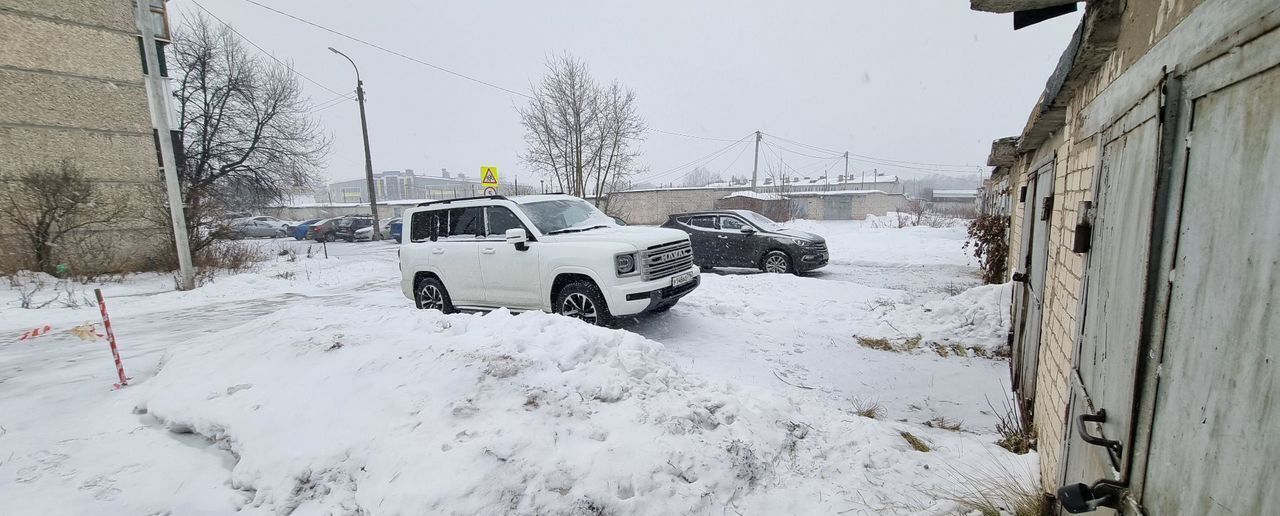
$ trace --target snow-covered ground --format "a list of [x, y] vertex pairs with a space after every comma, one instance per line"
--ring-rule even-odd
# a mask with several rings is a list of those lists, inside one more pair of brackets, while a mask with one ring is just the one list
[[[330, 259], [308, 254], [305, 241], [255, 241], [274, 255], [254, 272], [221, 276], [195, 292], [174, 292], [169, 277], [148, 274], [102, 285], [132, 386], [113, 391], [115, 373], [106, 343], [82, 341], [66, 329], [99, 319], [96, 307], [20, 309], [14, 290], [0, 292], [0, 514], [493, 514], [950, 514], [958, 509], [944, 494], [959, 491], [957, 479], [1010, 470], [1034, 483], [1036, 456], [1017, 456], [993, 445], [994, 413], [1007, 403], [1008, 362], [997, 358], [1007, 317], [1008, 286], [980, 286], [960, 228], [875, 228], [860, 222], [797, 221], [796, 226], [828, 237], [832, 265], [806, 277], [726, 271], [704, 274], [703, 284], [667, 314], [625, 321], [613, 331], [546, 314], [445, 315], [417, 310], [399, 292], [395, 246], [386, 243], [330, 244]], [[960, 433], [927, 426], [937, 416], [963, 424]], [[47, 323], [55, 333], [20, 342], [21, 333]], [[865, 348], [858, 339], [885, 339], [896, 351]], [[932, 451], [914, 451], [901, 432], [923, 439]], [[880, 404], [880, 419], [859, 417], [855, 409]]]

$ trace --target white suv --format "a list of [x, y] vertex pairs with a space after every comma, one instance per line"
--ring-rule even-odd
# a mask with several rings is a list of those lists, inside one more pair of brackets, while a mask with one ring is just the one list
[[565, 194], [509, 197], [494, 196], [425, 203], [404, 213], [404, 237], [400, 252], [403, 292], [421, 308], [452, 312], [458, 310], [489, 310], [503, 306], [516, 311], [539, 310], [557, 313], [606, 326], [617, 316], [665, 311], [700, 284], [700, 269], [694, 265], [689, 236], [678, 230], [648, 227], [621, 226], [588, 202]]

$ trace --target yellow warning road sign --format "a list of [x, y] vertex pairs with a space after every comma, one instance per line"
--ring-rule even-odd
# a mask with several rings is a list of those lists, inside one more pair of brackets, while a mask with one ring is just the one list
[[485, 187], [490, 187], [497, 188], [499, 176], [498, 168], [490, 166], [486, 167], [481, 166], [481, 171], [482, 185]]

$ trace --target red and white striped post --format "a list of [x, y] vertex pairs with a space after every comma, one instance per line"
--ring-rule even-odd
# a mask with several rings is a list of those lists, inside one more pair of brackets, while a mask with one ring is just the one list
[[104, 298], [100, 289], [95, 289], [95, 294], [101, 313], [106, 333], [119, 377], [119, 383], [114, 386], [118, 389], [127, 386], [127, 381], [118, 349], [105, 304]]

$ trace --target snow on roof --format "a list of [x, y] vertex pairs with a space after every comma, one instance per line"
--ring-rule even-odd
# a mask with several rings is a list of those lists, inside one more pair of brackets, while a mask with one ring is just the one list
[[743, 197], [761, 200], [781, 200], [785, 199], [783, 196], [771, 193], [762, 193], [746, 190], [742, 191], [736, 191], [721, 199], [726, 199], [738, 197]]
[[976, 190], [933, 190], [933, 197], [977, 197], [978, 191]]
[[879, 190], [839, 190], [837, 191], [813, 192], [794, 192], [787, 194], [793, 197], [810, 196], [854, 195], [871, 194], [894, 195], [904, 195], [902, 194], [893, 194]]

